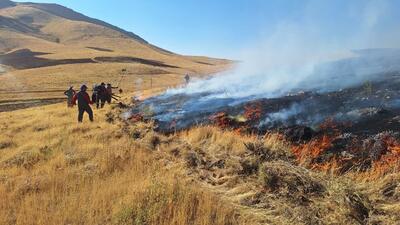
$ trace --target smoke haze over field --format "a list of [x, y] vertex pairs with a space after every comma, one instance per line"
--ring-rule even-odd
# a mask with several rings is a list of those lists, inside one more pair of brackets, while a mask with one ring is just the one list
[[[400, 37], [397, 32], [400, 22], [387, 22], [398, 16], [396, 10], [390, 6], [392, 2], [369, 0], [354, 5], [346, 2], [343, 7], [331, 9], [327, 1], [307, 1], [308, 5], [297, 19], [283, 20], [274, 27], [273, 32], [268, 32], [241, 52], [241, 62], [232, 70], [204, 80], [196, 80], [184, 87], [167, 90], [165, 94], [147, 100], [131, 112], [135, 113], [150, 108], [153, 114], [152, 118], [158, 120], [161, 127], [168, 129], [169, 124], [176, 124], [176, 127], [184, 128], [207, 120], [208, 116], [226, 110], [233, 115], [244, 113], [238, 109], [254, 100], [263, 101], [268, 111], [259, 126], [272, 127], [277, 123], [289, 125], [294, 124], [316, 125], [328, 117], [349, 114], [346, 118], [361, 112], [366, 108], [377, 108], [395, 103], [390, 99], [396, 98], [395, 86], [388, 95], [376, 94], [374, 98], [364, 98], [363, 86], [371, 81], [374, 85], [382, 79], [389, 84], [391, 78], [400, 75], [400, 51], [397, 40], [392, 37]], [[338, 16], [341, 9], [348, 12], [346, 19], [352, 19], [357, 26], [342, 30], [338, 28], [348, 21]], [[347, 88], [341, 95], [329, 93]], [[311, 92], [304, 95], [298, 93]], [[354, 97], [351, 92], [358, 93]]]
[[[343, 88], [371, 80], [377, 79], [376, 74], [397, 69], [399, 51], [394, 50], [382, 51], [351, 51], [355, 49], [380, 48], [393, 48], [398, 47], [398, 39], [394, 38], [400, 36], [397, 30], [399, 24], [387, 23], [387, 18], [395, 16], [395, 12], [391, 7], [390, 1], [382, 1], [370, 0], [365, 2], [359, 10], [350, 4], [344, 8], [359, 25], [346, 32], [332, 34], [327, 26], [340, 26], [343, 21], [333, 16], [331, 25], [318, 20], [327, 9], [322, 1], [310, 1], [299, 21], [282, 21], [275, 27], [273, 32], [268, 34], [241, 52], [242, 63], [238, 64], [234, 71], [207, 80], [194, 82], [185, 88], [177, 90], [171, 90], [167, 93], [189, 93], [207, 92], [212, 93], [212, 97], [224, 98], [229, 97], [247, 97], [251, 96], [268, 97], [275, 97], [292, 91], [305, 90], [329, 91], [334, 89]], [[344, 62], [327, 63], [337, 61], [342, 59], [350, 59]], [[334, 24], [337, 19], [339, 24]]]

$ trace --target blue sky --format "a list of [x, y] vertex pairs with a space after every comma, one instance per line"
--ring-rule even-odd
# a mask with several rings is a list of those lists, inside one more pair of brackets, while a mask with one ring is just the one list
[[279, 42], [280, 37], [277, 32], [287, 36], [294, 35], [301, 36], [305, 39], [314, 39], [321, 45], [327, 46], [349, 48], [384, 47], [397, 47], [400, 39], [400, 1], [392, 0], [233, 0], [122, 0], [115, 1], [102, 0], [29, 0], [35, 2], [57, 3], [71, 8], [88, 16], [103, 20], [135, 33], [152, 43], [163, 48], [182, 54], [203, 55], [230, 58], [241, 58], [242, 53], [250, 48], [257, 48], [258, 44], [275, 36], [276, 45], [285, 44]]

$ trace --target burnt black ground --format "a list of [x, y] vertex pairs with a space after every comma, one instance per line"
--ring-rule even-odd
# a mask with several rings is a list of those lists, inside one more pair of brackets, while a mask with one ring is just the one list
[[199, 100], [207, 94], [187, 95], [183, 94], [170, 96], [155, 97], [145, 101], [131, 111], [134, 113], [145, 113], [149, 119], [155, 119], [158, 124], [160, 131], [168, 132], [173, 122], [177, 125], [173, 128], [185, 129], [198, 124], [210, 124], [209, 117], [218, 112], [224, 112], [232, 116], [242, 115], [245, 111], [246, 106], [260, 105], [262, 113], [260, 120], [251, 122], [252, 127], [261, 131], [273, 130], [297, 125], [308, 126], [315, 129], [328, 118], [339, 124], [347, 124], [343, 131], [358, 134], [375, 134], [387, 130], [400, 131], [400, 75], [396, 73], [386, 74], [384, 81], [372, 82], [343, 90], [325, 93], [311, 92], [269, 99], [259, 99], [247, 101], [247, 99], [225, 99]]
[[[142, 114], [145, 119], [155, 120], [159, 130], [166, 133], [177, 130], [187, 129], [193, 126], [203, 124], [209, 124], [213, 122], [210, 117], [223, 111], [232, 121], [238, 120], [236, 125], [244, 125], [260, 134], [274, 130], [282, 130], [296, 126], [302, 126], [309, 127], [317, 131], [321, 124], [328, 120], [332, 120], [342, 131], [366, 136], [377, 134], [383, 131], [400, 131], [400, 49], [370, 49], [354, 51], [358, 56], [322, 64], [315, 67], [311, 79], [306, 79], [285, 94], [270, 98], [263, 97], [269, 95], [267, 90], [260, 90], [260, 95], [234, 98], [219, 92], [213, 93], [198, 90], [194, 91], [166, 92], [165, 94], [148, 99], [134, 107], [128, 114]], [[259, 118], [243, 122], [243, 117], [248, 107], [252, 108], [259, 107], [261, 114]]]

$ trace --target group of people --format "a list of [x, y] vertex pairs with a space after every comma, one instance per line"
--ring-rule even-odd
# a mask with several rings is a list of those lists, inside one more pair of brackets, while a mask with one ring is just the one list
[[98, 108], [103, 108], [106, 102], [109, 104], [111, 103], [113, 97], [113, 93], [112, 89], [113, 89], [112, 85], [110, 84], [101, 83], [100, 85], [95, 85], [93, 89], [92, 98], [92, 102], [96, 102], [96, 106], [98, 110]]
[[106, 102], [111, 104], [113, 97], [112, 85], [110, 84], [101, 83], [100, 85], [94, 85], [93, 92], [91, 98], [87, 92], [88, 87], [86, 85], [82, 85], [79, 92], [76, 92], [72, 86], [66, 91], [64, 93], [67, 97], [67, 106], [72, 107], [77, 104], [78, 106], [78, 122], [82, 122], [85, 111], [89, 116], [90, 121], [93, 121], [93, 111], [90, 105], [96, 103], [96, 109], [103, 108]]
[[[94, 85], [92, 94], [91, 99], [87, 91], [88, 87], [86, 85], [82, 85], [79, 92], [76, 92], [72, 86], [67, 90], [63, 94], [67, 96], [67, 106], [72, 107], [77, 104], [78, 106], [78, 122], [82, 122], [85, 111], [89, 116], [90, 121], [93, 121], [94, 117], [93, 115], [93, 111], [90, 105], [96, 103], [96, 109], [102, 108], [105, 106], [105, 102], [111, 104], [112, 99], [119, 96], [113, 94], [113, 88], [111, 84], [107, 84], [107, 86], [104, 82], [99, 85]], [[190, 83], [190, 77], [187, 73], [184, 77], [186, 85]], [[120, 88], [120, 94], [122, 91]]]

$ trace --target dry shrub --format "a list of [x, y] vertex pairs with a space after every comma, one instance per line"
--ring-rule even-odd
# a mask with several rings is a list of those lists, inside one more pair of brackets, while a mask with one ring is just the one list
[[294, 157], [290, 150], [289, 145], [279, 138], [278, 135], [272, 134], [266, 134], [262, 139], [256, 140], [252, 142], [243, 142], [246, 150], [246, 156], [241, 158], [240, 163], [242, 170], [238, 173], [245, 175], [250, 175], [256, 173], [264, 162], [268, 162], [280, 160], [290, 162], [294, 162]]
[[38, 125], [33, 127], [32, 130], [34, 132], [41, 132], [46, 130], [49, 129], [50, 126], [47, 124], [41, 124], [43, 125]]
[[362, 224], [366, 223], [370, 215], [370, 210], [366, 205], [365, 203], [366, 199], [365, 199], [358, 194], [353, 192], [348, 192], [350, 193], [346, 193], [344, 201], [346, 206], [349, 211], [347, 215], [348, 216], [355, 219], [355, 220], [361, 224]]
[[114, 123], [115, 119], [114, 113], [113, 112], [109, 112], [105, 114], [106, 120], [106, 122], [110, 123]]
[[248, 176], [256, 173], [259, 169], [260, 164], [260, 160], [256, 157], [247, 157], [245, 158], [240, 160], [240, 163], [241, 169], [239, 172], [239, 174]]
[[390, 200], [396, 201], [400, 201], [400, 175], [398, 174], [393, 174], [386, 177], [382, 181], [378, 188], [381, 195]]
[[400, 210], [400, 174], [395, 174], [386, 175], [380, 179], [376, 179], [373, 181], [367, 180], [359, 183], [360, 188], [366, 196], [367, 195], [373, 207], [370, 218], [370, 224], [398, 224], [398, 221], [400, 221], [400, 214], [398, 213]]
[[317, 203], [321, 213], [323, 221], [327, 224], [368, 224], [372, 221], [371, 217], [374, 210], [369, 199], [367, 195], [363, 193], [355, 186], [353, 180], [341, 177], [330, 177], [327, 181], [326, 185], [327, 189], [327, 193], [325, 197], [318, 202]]
[[185, 158], [186, 163], [189, 168], [194, 168], [200, 165], [201, 162], [198, 155], [195, 151], [191, 151], [186, 153]]
[[47, 191], [49, 186], [49, 177], [45, 176], [34, 176], [27, 179], [20, 179], [16, 180], [14, 187], [13, 186], [15, 196], [19, 198], [20, 198], [25, 195], [33, 193], [39, 193], [37, 192]]
[[156, 148], [161, 142], [160, 137], [156, 135], [152, 135], [154, 136], [151, 136], [149, 140], [149, 144], [152, 149], [156, 149]]
[[206, 166], [208, 169], [214, 165], [223, 163], [225, 168], [229, 168], [230, 167], [240, 174], [245, 175], [249, 175], [253, 174], [258, 170], [258, 166], [267, 161], [278, 160], [294, 161], [294, 158], [287, 143], [282, 140], [278, 135], [272, 134], [268, 134], [262, 137], [241, 135], [233, 131], [222, 130], [218, 128], [209, 126], [195, 128], [181, 135], [187, 144], [182, 144], [180, 151], [187, 151], [186, 158], [190, 165], [195, 165], [190, 162], [199, 161], [205, 162], [210, 165]]
[[89, 160], [90, 156], [89, 157], [88, 153], [80, 152], [69, 151], [64, 154], [64, 159], [66, 163], [66, 164], [71, 166], [74, 165], [78, 165], [84, 163]]
[[323, 194], [326, 189], [322, 182], [318, 179], [308, 170], [298, 166], [295, 166], [283, 161], [275, 161], [273, 162], [268, 162], [262, 165], [259, 172], [259, 177], [262, 184], [266, 189], [283, 196], [299, 198], [314, 196], [319, 196]]
[[45, 157], [39, 152], [35, 151], [25, 151], [20, 153], [19, 153], [8, 159], [4, 161], [1, 165], [3, 167], [22, 167], [26, 169], [30, 169], [42, 159]]
[[278, 142], [278, 140], [274, 140], [274, 136], [267, 136], [266, 138], [260, 141], [247, 143], [244, 143], [245, 146], [247, 151], [252, 155], [256, 156], [261, 162], [273, 161], [280, 160], [290, 162], [294, 162], [295, 159], [292, 153], [290, 152], [288, 147], [284, 146], [279, 146], [271, 144], [270, 143]]
[[0, 150], [6, 149], [11, 147], [15, 145], [14, 144], [11, 140], [3, 140], [5, 141], [0, 141]]
[[231, 154], [236, 154], [236, 155], [245, 153], [246, 150], [243, 144], [244, 141], [251, 142], [257, 139], [254, 137], [238, 135], [238, 134], [232, 131], [223, 131], [218, 128], [209, 126], [195, 128], [183, 134], [183, 139], [187, 141], [193, 148], [198, 148], [215, 155], [222, 154], [229, 152]]

